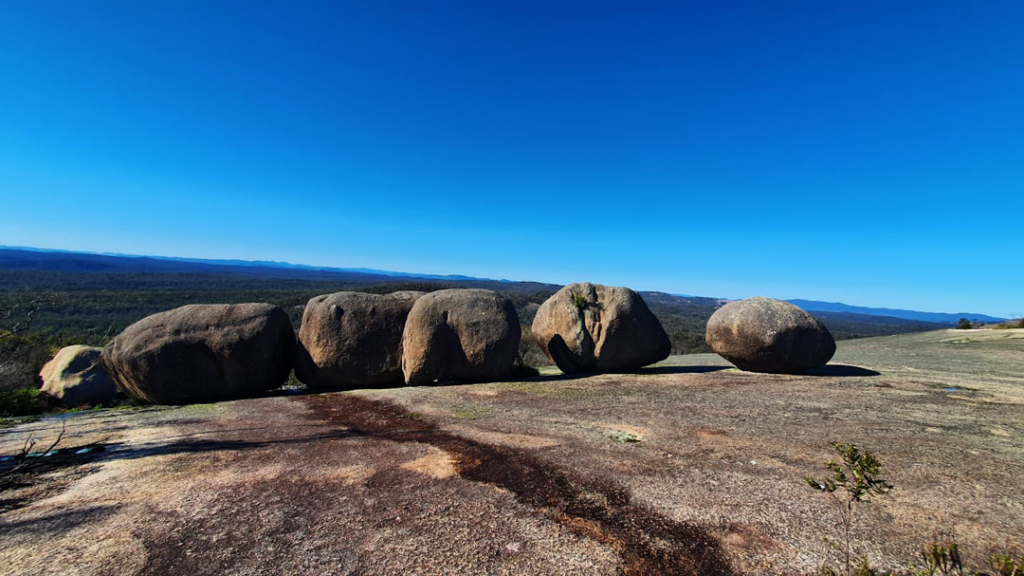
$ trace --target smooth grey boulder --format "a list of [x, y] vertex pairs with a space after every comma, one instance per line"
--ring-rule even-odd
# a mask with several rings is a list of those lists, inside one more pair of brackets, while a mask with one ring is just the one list
[[136, 399], [159, 404], [182, 403], [229, 398], [261, 392], [281, 386], [292, 369], [295, 350], [295, 335], [287, 315], [281, 308], [268, 304], [210, 304], [190, 305], [149, 316], [128, 327], [107, 346], [103, 355], [104, 364], [124, 392]]
[[712, 315], [707, 324], [706, 339], [712, 350], [742, 370], [754, 372], [798, 374], [826, 365], [836, 351], [835, 341], [826, 327], [818, 320], [803, 310], [787, 302], [761, 297], [756, 297], [724, 305]]

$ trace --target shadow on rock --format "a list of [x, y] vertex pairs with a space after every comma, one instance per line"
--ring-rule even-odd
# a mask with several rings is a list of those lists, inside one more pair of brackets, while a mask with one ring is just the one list
[[861, 367], [848, 365], [830, 364], [819, 368], [813, 369], [806, 372], [807, 375], [817, 376], [838, 377], [872, 377], [882, 375], [877, 371]]
[[99, 521], [114, 513], [120, 506], [94, 506], [82, 509], [63, 510], [37, 517], [7, 522], [0, 520], [0, 531], [12, 533], [16, 532], [30, 534], [36, 536], [45, 536], [60, 533], [64, 533], [76, 528]]
[[[204, 453], [227, 451], [246, 451], [277, 446], [300, 445], [323, 440], [342, 440], [365, 435], [358, 431], [333, 429], [320, 434], [290, 438], [262, 440], [225, 440], [194, 438], [204, 434], [222, 434], [234, 432], [247, 432], [266, 431], [276, 427], [266, 427], [262, 428], [225, 429], [200, 432], [181, 437], [178, 441], [131, 445], [121, 444], [109, 444], [102, 459], [106, 461], [117, 460], [131, 460], [161, 455]], [[295, 428], [291, 426], [283, 428]]]
[[640, 375], [654, 375], [677, 374], [699, 374], [715, 372], [729, 369], [733, 366], [715, 366], [704, 365], [700, 366], [653, 366], [630, 372], [623, 374]]

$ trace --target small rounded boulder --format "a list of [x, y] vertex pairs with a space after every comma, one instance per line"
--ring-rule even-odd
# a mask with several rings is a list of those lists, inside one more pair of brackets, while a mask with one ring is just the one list
[[295, 371], [299, 380], [312, 387], [358, 388], [402, 384], [404, 380], [402, 369], [402, 339], [406, 321], [415, 301], [425, 293], [402, 291], [384, 295], [353, 292], [342, 292], [314, 297], [306, 304], [299, 332]]
[[153, 403], [169, 404], [221, 399], [256, 393], [278, 387], [284, 382], [293, 366], [295, 347], [295, 335], [287, 315], [281, 308], [268, 304], [210, 304], [190, 305], [149, 316], [128, 327], [108, 345], [103, 354], [103, 362], [123, 391], [133, 398]]
[[671, 343], [661, 324], [637, 292], [625, 287], [613, 287], [589, 283], [576, 283], [565, 286], [538, 308], [531, 330], [539, 346], [563, 373], [590, 372], [612, 372], [634, 370], [667, 358], [671, 350]]
[[66, 406], [104, 405], [109, 406], [113, 403], [118, 392], [118, 387], [107, 371], [102, 362], [102, 348], [76, 345], [61, 348], [52, 360], [45, 364], [39, 374], [43, 382], [41, 391], [46, 394], [61, 401]]
[[836, 350], [835, 341], [826, 327], [807, 312], [787, 302], [761, 297], [755, 297], [725, 304], [711, 316], [706, 328], [706, 340], [712, 350], [742, 370], [754, 372], [799, 374], [828, 364]]
[[511, 375], [521, 336], [521, 329], [516, 311], [512, 303], [495, 292], [478, 289], [450, 289], [430, 293], [417, 299], [410, 312], [404, 329], [402, 367], [406, 383], [412, 385], [424, 385], [439, 381], [482, 382], [498, 380]]

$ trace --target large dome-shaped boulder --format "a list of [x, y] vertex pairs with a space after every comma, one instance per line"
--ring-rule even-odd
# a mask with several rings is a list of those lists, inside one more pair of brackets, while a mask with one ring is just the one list
[[634, 370], [664, 359], [671, 353], [671, 343], [660, 323], [639, 295], [629, 288], [606, 286], [588, 283], [576, 283], [565, 286], [545, 302], [537, 311], [531, 331], [539, 346], [563, 373], [588, 372], [610, 372]]
[[410, 312], [404, 329], [402, 366], [406, 383], [413, 385], [429, 384], [438, 381], [480, 382], [497, 380], [510, 376], [517, 355], [521, 334], [521, 329], [516, 311], [511, 302], [493, 291], [474, 289], [451, 289], [430, 293], [417, 299]]
[[52, 360], [45, 364], [39, 374], [43, 382], [42, 392], [61, 401], [65, 406], [104, 405], [108, 406], [113, 403], [118, 392], [118, 388], [102, 363], [102, 348], [76, 345], [61, 348]]
[[834, 339], [826, 327], [818, 320], [803, 310], [787, 302], [761, 297], [756, 297], [724, 305], [712, 315], [707, 325], [706, 336], [707, 342], [715, 352], [742, 370], [755, 372], [776, 373], [801, 373], [827, 364], [837, 350]]
[[130, 326], [110, 343], [104, 351], [104, 363], [123, 391], [133, 398], [160, 404], [189, 402], [226, 398], [268, 390], [283, 384], [292, 367], [295, 349], [295, 335], [287, 315], [281, 308], [267, 304], [201, 304], [186, 306], [149, 316]]
[[350, 292], [316, 296], [307, 303], [298, 335], [299, 345], [297, 353], [295, 371], [298, 379], [309, 386], [354, 388], [369, 387], [403, 383], [402, 362], [402, 339], [407, 317], [415, 302], [424, 292], [397, 292], [385, 295]]

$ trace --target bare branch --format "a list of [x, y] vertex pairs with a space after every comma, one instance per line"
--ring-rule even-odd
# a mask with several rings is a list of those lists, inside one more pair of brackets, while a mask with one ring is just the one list
[[30, 436], [27, 438], [21, 450], [15, 457], [15, 464], [9, 469], [0, 475], [0, 490], [5, 489], [15, 475], [43, 462], [42, 458], [54, 450], [61, 441], [66, 432], [67, 420], [63, 421], [61, 430], [53, 442], [43, 451], [38, 453], [40, 456], [33, 457], [33, 449], [38, 442]]
[[21, 295], [9, 296], [0, 300], [0, 340], [26, 332], [30, 329], [41, 308], [59, 303], [58, 295], [53, 294], [31, 295]]

